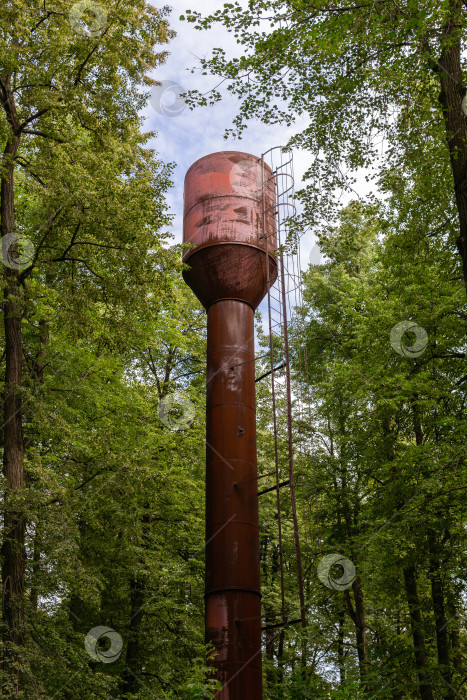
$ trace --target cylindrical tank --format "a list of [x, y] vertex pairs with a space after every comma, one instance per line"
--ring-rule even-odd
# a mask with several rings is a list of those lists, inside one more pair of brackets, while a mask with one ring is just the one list
[[[222, 687], [215, 697], [219, 700], [259, 700], [262, 696], [261, 647], [261, 612], [256, 443], [254, 340], [254, 311], [267, 291], [266, 263], [269, 265], [269, 283], [273, 284], [277, 276], [275, 213], [275, 191], [272, 171], [256, 156], [237, 152], [220, 152], [205, 157], [192, 164], [185, 177], [184, 241], [194, 244], [182, 257], [191, 268], [183, 272], [184, 278], [207, 310], [207, 393], [205, 625], [207, 642], [212, 641], [217, 651], [214, 666]], [[265, 253], [265, 234], [268, 238], [268, 262]], [[264, 183], [264, 217], [263, 210], [262, 183]]]

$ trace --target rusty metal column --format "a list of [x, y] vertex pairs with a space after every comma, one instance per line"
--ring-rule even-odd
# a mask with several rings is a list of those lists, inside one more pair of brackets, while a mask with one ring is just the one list
[[206, 586], [205, 590], [206, 618], [206, 637], [221, 651], [216, 665], [219, 670], [219, 678], [226, 688], [218, 696], [224, 699], [261, 698], [261, 615], [256, 447], [255, 377], [254, 360], [254, 310], [243, 301], [225, 300], [213, 304], [208, 311], [207, 441], [206, 498]]
[[[266, 277], [273, 283], [277, 275], [276, 259], [264, 251], [260, 158], [243, 153], [223, 152], [201, 158], [188, 171], [185, 182], [184, 241], [196, 245], [185, 253], [184, 260], [191, 268], [183, 273], [185, 279], [207, 310], [207, 392], [205, 625], [207, 642], [211, 640], [217, 651], [214, 667], [223, 687], [216, 695], [217, 700], [258, 700], [262, 699], [261, 616], [257, 479], [254, 342], [254, 311], [267, 291]], [[267, 218], [266, 227], [270, 250], [275, 250], [275, 220], [273, 215]], [[268, 168], [267, 203], [274, 204], [272, 173]], [[270, 268], [266, 275], [266, 259]]]

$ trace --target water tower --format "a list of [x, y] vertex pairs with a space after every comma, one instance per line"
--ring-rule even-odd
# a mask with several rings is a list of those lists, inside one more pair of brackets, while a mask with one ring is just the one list
[[216, 676], [223, 686], [216, 696], [220, 700], [259, 700], [262, 696], [260, 571], [257, 476], [254, 335], [254, 312], [277, 276], [277, 263], [273, 253], [276, 249], [275, 186], [272, 170], [259, 158], [245, 153], [228, 151], [208, 155], [195, 162], [186, 173], [184, 208], [184, 242], [193, 244], [182, 256], [189, 268], [182, 275], [207, 311], [206, 502], [206, 542], [205, 619], [206, 641], [214, 643], [217, 653], [214, 662]]

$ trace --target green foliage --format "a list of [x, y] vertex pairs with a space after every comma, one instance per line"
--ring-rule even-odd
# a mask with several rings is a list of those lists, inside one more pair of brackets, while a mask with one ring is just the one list
[[[365, 177], [376, 184], [387, 165], [400, 167], [399, 176], [413, 169], [412, 153], [430, 144], [431, 158], [416, 159], [416, 167], [426, 171], [426, 182], [436, 187], [443, 181], [438, 177], [439, 153], [447, 163], [451, 133], [446, 134], [445, 113], [439, 100], [441, 75], [450, 75], [463, 95], [464, 83], [439, 64], [448, 48], [459, 41], [463, 50], [466, 20], [458, 2], [426, 0], [399, 4], [356, 2], [263, 0], [246, 4], [228, 3], [208, 16], [195, 9], [183, 17], [200, 31], [211, 30], [222, 23], [237, 41], [241, 56], [231, 57], [220, 47], [202, 60], [201, 70], [222, 78], [222, 86], [238, 99], [238, 112], [226, 134], [241, 135], [252, 118], [268, 124], [296, 125], [296, 132], [288, 144], [303, 149], [309, 157], [305, 188], [299, 193], [304, 209], [302, 226], [319, 234], [322, 227], [336, 220], [342, 190], [355, 193], [356, 172], [364, 168]], [[208, 93], [191, 92], [192, 105], [214, 103], [223, 97], [218, 89]], [[465, 50], [459, 53], [460, 69], [465, 71]], [[451, 173], [447, 184], [454, 199]], [[448, 110], [460, 109], [460, 104], [449, 105]], [[432, 161], [434, 146], [439, 152]]]
[[[356, 697], [407, 698], [419, 696], [404, 572], [415, 567], [423, 629], [428, 657], [426, 666], [435, 693], [443, 698], [447, 669], [438, 661], [436, 627], [446, 627], [451, 660], [466, 643], [465, 633], [456, 634], [466, 624], [461, 592], [466, 586], [461, 554], [465, 549], [465, 403], [465, 320], [467, 311], [460, 262], [452, 263], [452, 237], [429, 235], [438, 224], [426, 217], [420, 230], [422, 211], [414, 213], [409, 205], [427, 185], [425, 179], [410, 178], [410, 188], [387, 187], [391, 196], [378, 206], [352, 202], [341, 212], [338, 225], [321, 229], [320, 244], [329, 262], [305, 272], [304, 303], [291, 330], [295, 345], [292, 355], [296, 367], [294, 396], [310, 391], [312, 398], [311, 423], [295, 424], [296, 451], [296, 486], [301, 528], [308, 625], [308, 635], [288, 627], [281, 648], [277, 637], [271, 640], [266, 666], [267, 697]], [[263, 597], [267, 611], [280, 612], [280, 592], [275, 494], [261, 498]], [[347, 591], [325, 587], [315, 572], [324, 555], [337, 552], [355, 564], [358, 580]], [[281, 494], [284, 536], [286, 615], [294, 618], [298, 595], [290, 523], [290, 505], [285, 489]], [[272, 436], [266, 432], [271, 419], [266, 387], [259, 386], [259, 447], [260, 462], [273, 463]], [[364, 603], [369, 668], [362, 679], [362, 667], [357, 655], [355, 614], [357, 595]], [[425, 331], [420, 351], [413, 356], [406, 352], [418, 337], [408, 333], [395, 343], [392, 331], [404, 319]], [[451, 204], [447, 190], [432, 190], [433, 211], [448, 211]], [[433, 586], [440, 582], [445, 611], [442, 621], [433, 599]], [[299, 358], [307, 343], [308, 375], [299, 374]], [[454, 688], [462, 687], [458, 668], [452, 660], [450, 681]], [[309, 685], [314, 673], [329, 680], [328, 687]], [[280, 442], [281, 464], [286, 464], [285, 444]], [[331, 578], [338, 581], [343, 571], [331, 571]], [[299, 669], [303, 663], [311, 676], [305, 677]], [[313, 488], [316, 472], [318, 503]], [[334, 686], [340, 669], [340, 684]]]
[[[306, 117], [306, 126], [292, 141], [312, 153], [302, 223], [314, 227], [328, 262], [304, 273], [304, 302], [292, 322], [293, 402], [311, 394], [311, 416], [295, 420], [296, 488], [302, 544], [307, 626], [273, 627], [283, 613], [276, 492], [261, 495], [260, 522], [263, 612], [269, 628], [263, 633], [265, 699], [386, 697], [401, 700], [419, 696], [421, 676], [430, 682], [435, 697], [447, 697], [450, 684], [459, 696], [465, 687], [466, 418], [465, 323], [467, 312], [461, 259], [456, 254], [458, 221], [441, 108], [436, 57], [450, 46], [444, 27], [451, 8], [447, 1], [342, 5], [269, 0], [244, 7], [232, 2], [206, 20], [187, 10], [186, 19], [202, 29], [220, 20], [236, 34], [244, 55], [231, 60], [219, 49], [203, 68], [226, 77], [241, 101], [235, 128], [240, 133], [251, 115], [276, 124]], [[70, 4], [60, 0], [50, 9], [35, 0], [0, 8], [2, 183], [13, 170], [15, 231], [31, 240], [35, 255], [20, 271], [15, 292], [21, 312], [25, 488], [13, 491], [2, 477], [3, 511], [20, 512], [26, 521], [22, 643], [13, 646], [5, 634], [3, 656], [15, 661], [0, 671], [3, 698], [213, 698], [220, 685], [211, 675], [203, 637], [204, 539], [204, 470], [205, 314], [181, 280], [181, 250], [164, 233], [170, 219], [164, 202], [172, 171], [147, 146], [138, 115], [153, 81], [150, 72], [166, 58], [160, 47], [171, 37], [166, 8], [156, 9], [143, 2], [103, 2], [103, 24], [91, 31], [93, 16], [70, 22]], [[297, 620], [299, 609], [290, 493], [281, 491], [284, 612], [288, 621]], [[258, 470], [265, 488], [273, 484], [274, 444], [268, 384], [258, 383]], [[350, 185], [342, 164], [353, 169], [375, 165], [381, 194], [335, 209], [336, 188]], [[355, 578], [344, 589], [331, 585], [343, 574], [337, 565], [321, 578], [316, 572], [324, 556], [338, 552], [355, 566]], [[278, 423], [279, 477], [288, 479], [286, 424]], [[111, 628], [118, 649], [108, 664], [109, 637], [88, 638], [96, 627]], [[416, 632], [423, 635], [426, 657], [423, 666], [414, 653]], [[284, 384], [277, 373], [277, 406], [285, 410]], [[377, 160], [376, 136], [386, 137], [385, 159]], [[280, 363], [284, 349], [274, 341], [274, 359]], [[306, 346], [309, 361], [306, 370], [298, 359]], [[259, 328], [260, 345], [269, 344]], [[418, 338], [420, 351], [409, 353]]]
[[[217, 690], [221, 690], [222, 686], [220, 682], [212, 678], [213, 669], [205, 664], [199, 659], [195, 659], [195, 665], [191, 673], [191, 678], [178, 689], [175, 694], [164, 695], [167, 699], [174, 698], [180, 698], [184, 700], [197, 700], [201, 698], [208, 698], [212, 700]], [[206, 663], [213, 659], [217, 652], [211, 652], [206, 655]]]

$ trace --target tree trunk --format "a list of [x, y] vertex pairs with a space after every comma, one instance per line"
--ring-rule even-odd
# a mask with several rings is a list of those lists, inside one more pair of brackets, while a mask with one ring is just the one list
[[[42, 319], [39, 322], [38, 347], [35, 359], [33, 371], [33, 380], [35, 385], [35, 391], [36, 395], [41, 394], [43, 386], [44, 370], [46, 355], [46, 348], [49, 341], [49, 330], [48, 323]], [[37, 612], [39, 596], [38, 579], [40, 571], [41, 539], [39, 516], [35, 523], [35, 528], [33, 546], [33, 554], [30, 597], [31, 607], [33, 612]]]
[[446, 691], [444, 697], [448, 700], [455, 700], [455, 695], [452, 686], [452, 677], [448, 628], [448, 619], [446, 615], [440, 556], [440, 547], [436, 539], [436, 535], [433, 531], [429, 531], [428, 536], [428, 546], [430, 554], [430, 562], [429, 575], [431, 584], [433, 608], [434, 612], [436, 632], [438, 663], [441, 677], [446, 685]]
[[279, 672], [278, 676], [279, 692], [279, 696], [280, 698], [284, 697], [284, 664], [283, 655], [284, 651], [285, 631], [283, 627], [280, 632], [279, 639], [278, 651], [277, 655]]
[[[446, 691], [443, 696], [449, 700], [454, 700], [454, 694], [451, 686], [452, 678], [449, 654], [449, 642], [447, 626], [448, 622], [445, 613], [445, 608], [441, 569], [442, 561], [442, 545], [439, 543], [436, 532], [429, 528], [427, 536], [430, 561], [429, 568], [429, 576], [431, 584], [433, 608], [434, 612], [436, 631], [438, 662], [440, 675], [446, 686]], [[417, 394], [414, 394], [412, 403], [413, 413], [413, 424], [417, 447], [423, 445], [424, 439], [424, 434]], [[429, 473], [424, 473], [425, 478], [429, 478]], [[449, 535], [446, 540], [449, 541]]]
[[422, 700], [433, 700], [433, 692], [427, 676], [427, 661], [421, 612], [416, 579], [415, 568], [411, 566], [404, 569], [404, 581], [411, 623], [415, 660], [419, 683], [420, 696]]
[[355, 610], [353, 607], [348, 589], [345, 592], [347, 605], [350, 616], [354, 622], [355, 628], [359, 666], [359, 670], [362, 686], [369, 690], [366, 681], [369, 669], [369, 658], [366, 631], [366, 621], [365, 614], [363, 593], [360, 576], [357, 576], [352, 585], [355, 602]]
[[[267, 660], [272, 663], [267, 667], [266, 678], [267, 688], [270, 689], [274, 688], [277, 681], [277, 670], [273, 665], [277, 635], [277, 630], [271, 629], [267, 629], [265, 632], [265, 651]], [[275, 621], [275, 617], [273, 609], [270, 605], [266, 604], [264, 608], [266, 625]]]
[[466, 94], [466, 86], [464, 85], [461, 64], [461, 37], [462, 15], [462, 0], [451, 0], [449, 18], [444, 27], [443, 43], [447, 47], [442, 49], [440, 58], [434, 69], [439, 73], [441, 88], [439, 98], [443, 111], [452, 171], [454, 182], [455, 198], [459, 219], [459, 236], [457, 240], [457, 246], [463, 262], [463, 271], [464, 281], [467, 289], [467, 142], [467, 117], [463, 108], [463, 100]]
[[345, 673], [345, 669], [344, 638], [344, 633], [345, 611], [343, 607], [338, 614], [338, 629], [337, 652], [338, 663], [339, 673], [339, 683], [341, 686], [345, 683], [346, 677]]
[[40, 558], [41, 550], [39, 528], [39, 521], [36, 521], [35, 528], [33, 548], [32, 572], [31, 579], [30, 600], [32, 612], [37, 613], [38, 609], [39, 590], [38, 585], [38, 579], [40, 567]]
[[[19, 270], [4, 265], [5, 280], [3, 310], [4, 314], [5, 354], [6, 363], [5, 378], [3, 439], [4, 443], [3, 462], [3, 471], [7, 486], [5, 497], [4, 526], [4, 537], [2, 547], [2, 573], [3, 609], [4, 667], [8, 675], [18, 684], [18, 673], [11, 644], [19, 644], [23, 643], [24, 623], [25, 530], [25, 522], [22, 510], [16, 503], [19, 493], [24, 487], [24, 448], [21, 405], [22, 369], [21, 288], [18, 282]], [[18, 148], [19, 139], [15, 137], [7, 143], [3, 156], [4, 171], [0, 191], [1, 227], [2, 237], [15, 230], [14, 201], [13, 164]], [[3, 262], [7, 261], [6, 254], [3, 250]]]
[[462, 676], [463, 670], [461, 646], [459, 628], [458, 609], [456, 600], [452, 591], [448, 589], [447, 600], [447, 606], [451, 630], [449, 636], [450, 638], [450, 642], [453, 654], [453, 665]]
[[[135, 695], [138, 691], [143, 667], [141, 640], [141, 626], [144, 613], [144, 607], [147, 597], [146, 593], [147, 589], [144, 558], [142, 555], [138, 568], [143, 572], [130, 577], [130, 593], [131, 615], [128, 624], [128, 642], [126, 654], [126, 663], [122, 681], [122, 694], [129, 693]], [[146, 503], [146, 512], [142, 518], [142, 548], [149, 549], [150, 531], [152, 519], [148, 514], [150, 505]]]
[[131, 616], [128, 625], [128, 642], [126, 654], [126, 664], [123, 676], [122, 694], [136, 694], [139, 688], [142, 663], [140, 651], [140, 632], [141, 624], [144, 612], [143, 608], [145, 600], [145, 584], [137, 574], [131, 578], [130, 583]]
[[355, 623], [356, 629], [357, 648], [360, 668], [360, 675], [363, 683], [368, 673], [369, 667], [369, 659], [367, 642], [365, 613], [363, 595], [360, 576], [357, 576], [352, 586], [354, 592], [356, 621]]

